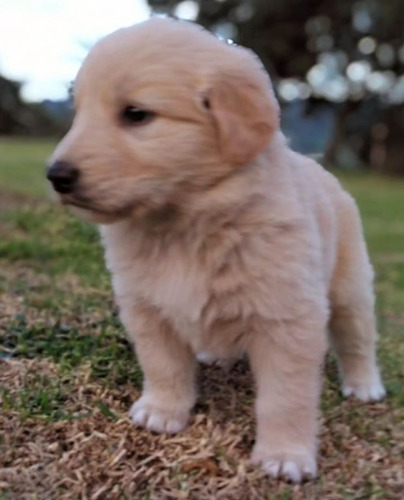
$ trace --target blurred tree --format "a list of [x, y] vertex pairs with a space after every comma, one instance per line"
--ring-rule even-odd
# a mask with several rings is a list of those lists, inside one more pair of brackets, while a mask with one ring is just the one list
[[404, 132], [403, 108], [404, 98], [404, 0], [340, 0], [333, 2], [324, 0], [147, 0], [155, 12], [164, 13], [196, 21], [224, 38], [229, 38], [240, 44], [251, 48], [258, 54], [273, 79], [280, 98], [284, 104], [299, 100], [305, 100], [307, 114], [319, 104], [328, 103], [335, 114], [335, 127], [326, 152], [326, 161], [333, 164], [360, 163], [379, 169], [404, 172], [404, 166], [399, 153]]
[[69, 117], [65, 110], [60, 116], [48, 111], [48, 105], [41, 103], [27, 103], [22, 100], [20, 96], [21, 83], [12, 81], [0, 75], [0, 135], [36, 135], [41, 136], [58, 135], [63, 134], [66, 130], [68, 125]]
[[19, 97], [20, 85], [16, 82], [8, 80], [0, 75], [0, 134], [10, 134], [21, 131], [21, 124], [19, 118], [22, 113], [24, 113], [24, 106]]

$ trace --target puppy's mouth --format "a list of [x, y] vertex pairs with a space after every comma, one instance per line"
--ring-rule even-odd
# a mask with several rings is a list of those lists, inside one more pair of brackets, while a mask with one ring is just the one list
[[106, 208], [101, 206], [96, 202], [85, 196], [78, 194], [64, 194], [60, 196], [60, 200], [62, 204], [80, 209], [91, 213], [95, 215], [104, 216], [108, 218], [123, 218], [129, 214], [134, 208], [135, 204], [127, 205], [118, 208]]

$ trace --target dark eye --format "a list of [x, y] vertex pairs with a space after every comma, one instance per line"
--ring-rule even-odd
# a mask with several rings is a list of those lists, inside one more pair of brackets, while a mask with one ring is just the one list
[[209, 110], [210, 108], [211, 107], [209, 98], [205, 96], [203, 99], [202, 103], [205, 109]]
[[147, 123], [154, 117], [154, 113], [152, 112], [141, 109], [135, 106], [126, 106], [123, 111], [122, 116], [125, 123], [130, 124], [143, 124]]

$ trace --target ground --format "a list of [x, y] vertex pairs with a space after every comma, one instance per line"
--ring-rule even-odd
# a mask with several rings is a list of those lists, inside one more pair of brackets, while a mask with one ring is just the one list
[[247, 363], [240, 361], [230, 373], [217, 368], [200, 368], [201, 394], [189, 428], [176, 437], [158, 436], [135, 428], [126, 416], [131, 404], [139, 395], [142, 374], [116, 314], [96, 230], [50, 202], [43, 176], [45, 159], [54, 146], [51, 142], [0, 141], [0, 500], [19, 499], [104, 499], [283, 500], [404, 499], [404, 181], [360, 174], [343, 174], [342, 181], [358, 201], [364, 219], [366, 235], [376, 272], [381, 366], [388, 393], [387, 400], [381, 403], [367, 404], [340, 398], [335, 362], [329, 357], [325, 368], [319, 457], [320, 477], [317, 481], [295, 486], [268, 479], [247, 462], [254, 439], [253, 384]]

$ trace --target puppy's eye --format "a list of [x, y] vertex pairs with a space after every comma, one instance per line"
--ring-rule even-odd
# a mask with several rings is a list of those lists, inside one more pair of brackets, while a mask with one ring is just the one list
[[211, 107], [209, 98], [206, 96], [205, 96], [202, 101], [203, 107], [208, 110], [210, 110]]
[[129, 124], [138, 125], [136, 124], [142, 125], [147, 123], [155, 116], [153, 112], [141, 109], [135, 106], [126, 106], [122, 113], [122, 117], [125, 123]]

